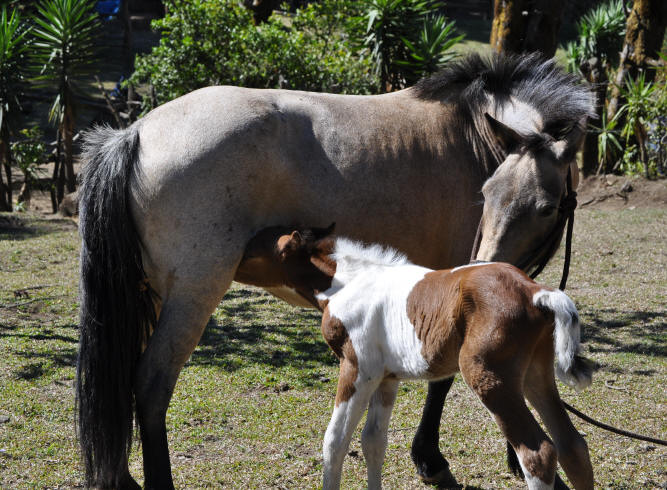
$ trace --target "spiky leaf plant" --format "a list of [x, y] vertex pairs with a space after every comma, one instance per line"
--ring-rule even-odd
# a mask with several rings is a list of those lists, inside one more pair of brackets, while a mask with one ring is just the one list
[[36, 26], [34, 30], [35, 42], [34, 56], [37, 74], [35, 80], [44, 87], [55, 89], [55, 96], [49, 114], [50, 121], [58, 126], [58, 156], [54, 173], [57, 183], [57, 203], [63, 199], [65, 181], [69, 192], [75, 191], [76, 180], [73, 169], [73, 147], [72, 143], [75, 121], [75, 96], [79, 91], [77, 82], [91, 73], [96, 57], [94, 40], [99, 28], [98, 16], [94, 11], [95, 2], [91, 0], [42, 0], [38, 7], [38, 12], [35, 20]]
[[16, 119], [20, 111], [20, 100], [22, 96], [26, 73], [25, 69], [28, 46], [27, 37], [28, 30], [22, 22], [18, 12], [13, 9], [10, 13], [4, 5], [0, 11], [0, 158], [7, 182], [5, 184], [0, 170], [0, 210], [10, 211], [12, 203], [12, 188], [10, 134], [14, 132]]

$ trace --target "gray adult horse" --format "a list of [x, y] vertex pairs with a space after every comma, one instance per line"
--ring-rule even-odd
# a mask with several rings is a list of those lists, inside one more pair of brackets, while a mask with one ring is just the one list
[[[575, 153], [582, 139], [585, 117], [593, 112], [590, 91], [550, 62], [530, 57], [471, 56], [406, 90], [378, 96], [354, 96], [228, 87], [207, 87], [165, 104], [126, 130], [96, 129], [87, 135], [80, 197], [81, 267], [80, 343], [77, 370], [78, 429], [88, 485], [104, 487], [138, 487], [127, 469], [135, 412], [142, 440], [145, 487], [163, 489], [173, 487], [165, 422], [165, 416], [178, 375], [200, 339], [207, 321], [233, 280], [247, 241], [262, 227], [300, 223], [320, 227], [335, 221], [339, 233], [359, 240], [386, 243], [406, 253], [413, 262], [439, 270], [467, 262], [482, 211], [480, 190], [484, 194], [483, 237], [478, 258], [522, 263], [529, 270], [540, 258], [534, 249], [556, 225], [569, 167], [576, 177]], [[413, 457], [422, 476], [451, 477], [437, 446], [441, 407], [452, 380], [430, 385], [424, 416], [413, 445]], [[290, 290], [271, 291], [297, 304], [302, 300]]]

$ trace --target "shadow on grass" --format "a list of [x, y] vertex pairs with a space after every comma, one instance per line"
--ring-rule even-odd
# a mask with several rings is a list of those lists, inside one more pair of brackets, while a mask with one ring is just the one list
[[36, 379], [48, 374], [53, 367], [72, 367], [76, 366], [78, 335], [77, 331], [78, 327], [74, 324], [58, 327], [58, 329], [71, 329], [72, 335], [57, 333], [51, 328], [46, 328], [34, 333], [23, 332], [17, 327], [0, 323], [0, 340], [6, 340], [9, 346], [25, 346], [27, 341], [32, 342], [28, 345], [34, 346], [27, 350], [21, 350], [14, 348], [14, 355], [25, 360], [22, 365], [12, 371], [17, 379], [31, 380]]
[[18, 241], [46, 235], [56, 232], [65, 231], [76, 230], [77, 226], [71, 219], [53, 219], [45, 220], [19, 216], [15, 214], [4, 213], [0, 213], [0, 240], [13, 240]]
[[211, 317], [202, 338], [190, 361], [192, 365], [218, 366], [228, 370], [235, 370], [247, 365], [260, 364], [274, 367], [293, 366], [306, 369], [327, 365], [335, 365], [337, 361], [319, 333], [320, 313], [314, 310], [292, 310], [279, 307], [275, 301], [265, 294], [246, 289], [233, 289], [227, 292], [220, 309], [228, 320], [219, 321]]
[[[196, 365], [218, 366], [228, 370], [235, 370], [247, 365], [260, 364], [276, 367], [291, 365], [306, 369], [326, 365], [335, 365], [337, 362], [326, 343], [307, 328], [285, 321], [274, 322], [270, 325], [257, 323], [249, 327], [245, 326], [234, 327], [220, 324], [211, 317], [198, 347], [192, 356], [189, 364]], [[238, 307], [240, 318], [251, 314]], [[313, 324], [319, 323], [319, 318], [314, 314]], [[277, 336], [281, 339], [277, 342], [273, 339]]]
[[664, 312], [644, 311], [636, 311], [630, 312], [607, 308], [598, 310], [587, 316], [582, 328], [582, 340], [603, 345], [602, 347], [590, 346], [591, 351], [605, 351], [609, 352], [642, 354], [663, 357], [667, 357], [667, 344], [665, 336], [667, 325]]

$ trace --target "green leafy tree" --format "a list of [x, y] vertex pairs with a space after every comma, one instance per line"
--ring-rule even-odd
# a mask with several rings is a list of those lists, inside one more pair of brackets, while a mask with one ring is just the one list
[[76, 96], [80, 91], [77, 83], [81, 78], [90, 74], [96, 58], [94, 39], [99, 27], [98, 15], [93, 11], [95, 2], [91, 0], [43, 0], [38, 7], [38, 14], [35, 18], [35, 30], [34, 57], [37, 72], [36, 81], [46, 87], [56, 87], [56, 94], [49, 113], [49, 120], [57, 126], [57, 153], [54, 171], [54, 179], [56, 183], [56, 204], [61, 203], [66, 185], [68, 192], [74, 192], [76, 185], [76, 179], [73, 168], [73, 140], [76, 115]]
[[17, 11], [8, 12], [5, 6], [1, 8], [0, 15], [0, 160], [5, 173], [6, 183], [4, 181], [0, 169], [0, 210], [8, 211], [12, 210], [12, 177], [11, 170], [12, 158], [10, 142], [10, 136], [13, 132], [20, 109], [20, 99], [23, 93], [28, 45], [26, 36], [28, 31], [24, 26]]
[[148, 82], [154, 89], [153, 100], [148, 99], [148, 108], [205, 86], [226, 84], [259, 88], [287, 88], [305, 90], [363, 94], [372, 92], [378, 83], [370, 71], [371, 62], [369, 57], [363, 55], [350, 32], [357, 28], [354, 3], [348, 0], [325, 0], [298, 10], [289, 22], [275, 14], [259, 27], [254, 25], [251, 13], [236, 2], [229, 0], [175, 0], [168, 3], [168, 14], [162, 19], [154, 22], [153, 26], [162, 33], [160, 43], [148, 54], [137, 58], [130, 82], [136, 84]]

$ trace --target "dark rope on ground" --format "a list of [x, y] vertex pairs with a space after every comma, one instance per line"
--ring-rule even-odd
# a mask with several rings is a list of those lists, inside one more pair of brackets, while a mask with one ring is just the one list
[[667, 441], [643, 435], [617, 428], [607, 424], [598, 421], [581, 412], [564, 401], [561, 400], [565, 408], [576, 416], [589, 423], [598, 427], [617, 434], [631, 438], [645, 441], [660, 445], [667, 446]]

